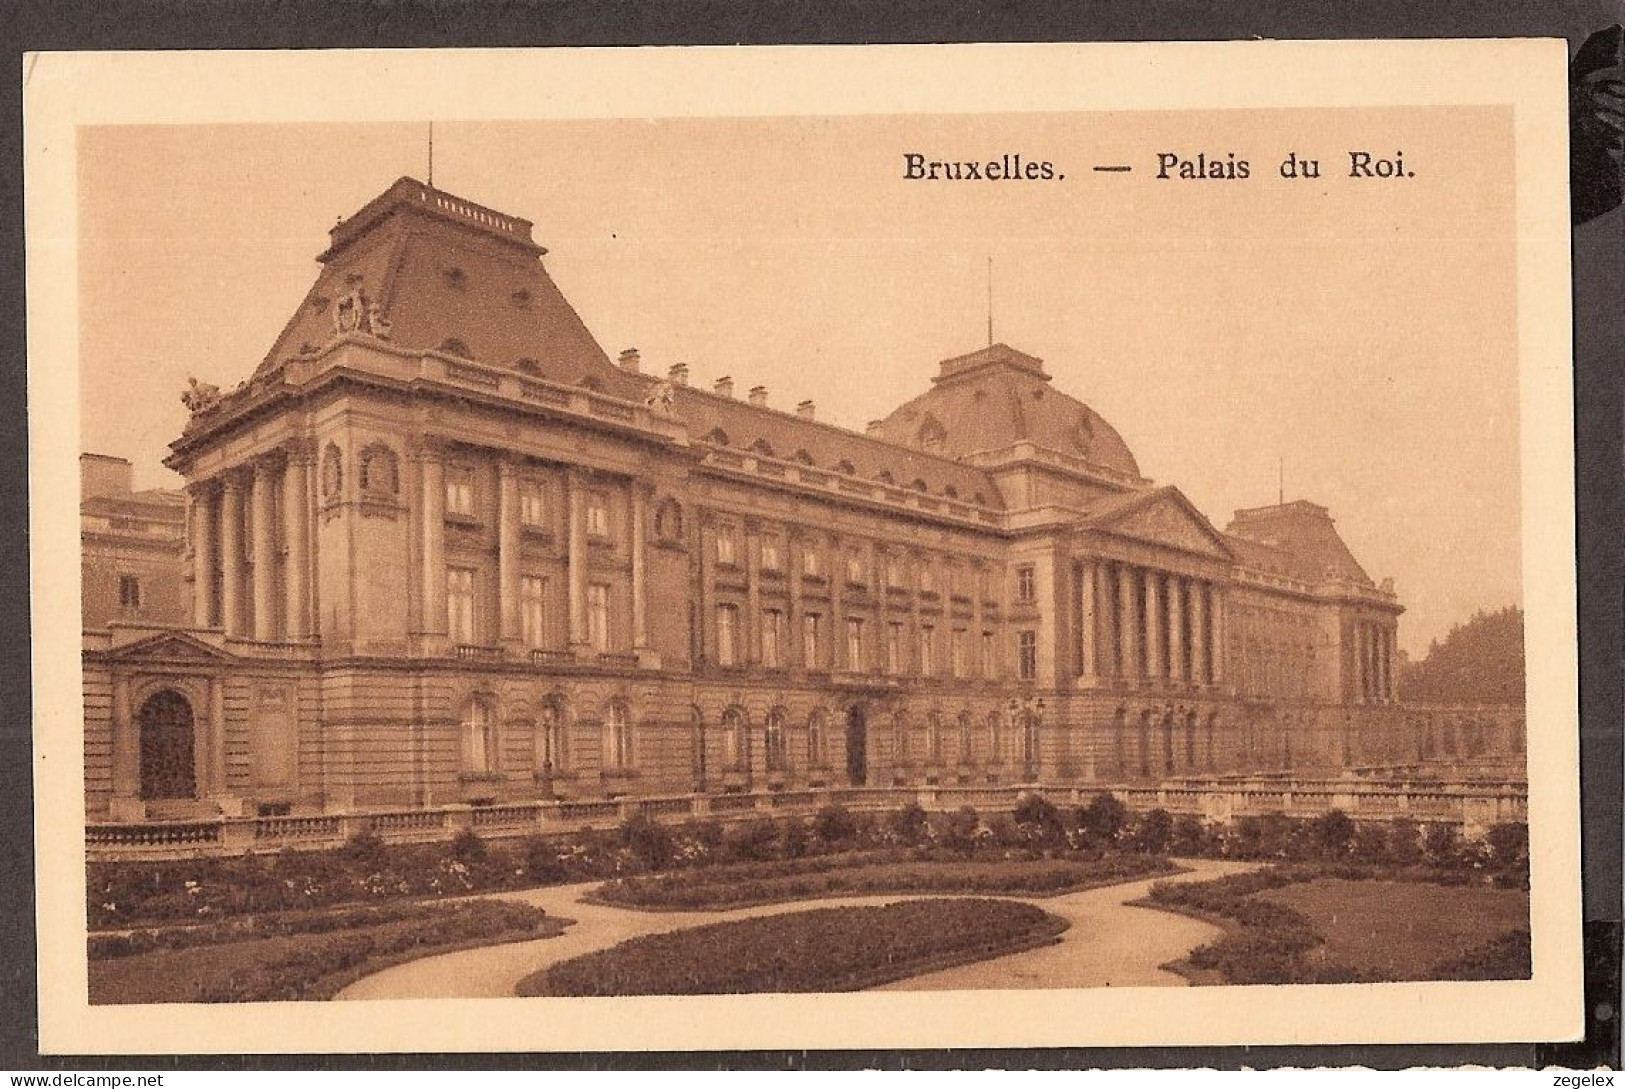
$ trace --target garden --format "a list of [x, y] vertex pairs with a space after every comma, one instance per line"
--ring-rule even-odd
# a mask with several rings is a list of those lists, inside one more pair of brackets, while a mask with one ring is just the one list
[[1030, 904], [994, 899], [934, 899], [904, 901], [883, 906], [826, 908], [725, 922], [636, 938], [609, 949], [568, 960], [525, 978], [516, 991], [521, 996], [598, 996], [832, 992], [861, 990], [918, 974], [1054, 942], [1068, 923]]

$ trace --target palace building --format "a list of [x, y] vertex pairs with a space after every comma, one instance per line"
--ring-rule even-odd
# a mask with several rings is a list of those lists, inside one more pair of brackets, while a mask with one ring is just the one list
[[605, 354], [548, 274], [530, 223], [404, 178], [334, 228], [313, 286], [261, 363], [231, 390], [193, 383], [190, 420], [165, 462], [186, 480], [174, 623], [136, 613], [88, 616], [84, 648], [88, 817], [95, 821], [317, 813], [505, 802], [940, 784], [1125, 784], [1170, 778], [1397, 764], [1419, 757], [1395, 698], [1396, 594], [1351, 556], [1326, 508], [1302, 501], [1242, 511], [1221, 531], [1173, 486], [1145, 480], [1125, 439], [1087, 405], [1055, 387], [1041, 360], [999, 343], [942, 362], [920, 395], [858, 433], [819, 421], [811, 401], [781, 411], [762, 388], [694, 387], [682, 363], [648, 375], [636, 351]]

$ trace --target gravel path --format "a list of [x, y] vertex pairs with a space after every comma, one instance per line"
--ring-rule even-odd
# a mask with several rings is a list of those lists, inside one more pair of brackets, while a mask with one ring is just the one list
[[[890, 985], [887, 989], [957, 989], [1183, 985], [1184, 980], [1157, 967], [1215, 936], [1217, 928], [1179, 915], [1127, 906], [1125, 902], [1145, 895], [1153, 881], [1147, 880], [1029, 901], [1073, 923], [1059, 944], [930, 974]], [[709, 912], [646, 912], [584, 902], [579, 898], [599, 882], [505, 893], [491, 897], [535, 905], [577, 921], [559, 937], [487, 947], [420, 959], [362, 978], [339, 993], [338, 1000], [452, 997], [511, 997], [520, 980], [543, 967], [633, 938], [726, 920], [785, 913], [817, 907], [878, 905], [918, 897], [893, 895], [823, 899]], [[1252, 868], [1251, 864], [1202, 860], [1183, 863], [1192, 871], [1173, 880], [1204, 880]]]

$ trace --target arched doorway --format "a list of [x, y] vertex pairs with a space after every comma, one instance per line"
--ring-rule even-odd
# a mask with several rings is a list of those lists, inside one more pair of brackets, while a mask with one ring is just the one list
[[848, 709], [846, 724], [846, 760], [849, 783], [854, 786], [866, 785], [867, 771], [866, 743], [867, 739], [866, 720], [862, 705], [854, 704]]
[[140, 741], [140, 797], [145, 800], [191, 799], [196, 797], [195, 741], [194, 718], [191, 706], [185, 698], [173, 690], [163, 690], [143, 702], [138, 718]]

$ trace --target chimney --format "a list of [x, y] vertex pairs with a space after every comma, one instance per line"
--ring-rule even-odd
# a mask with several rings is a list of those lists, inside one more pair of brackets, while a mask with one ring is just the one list
[[731, 398], [733, 397], [733, 379], [726, 375], [715, 380], [714, 385], [714, 392], [721, 396]]
[[687, 363], [675, 363], [668, 368], [668, 379], [672, 384], [680, 386], [688, 386], [689, 370]]
[[797, 416], [810, 420], [815, 418], [815, 403], [811, 400], [804, 400], [798, 403], [796, 410]]
[[93, 498], [127, 496], [133, 491], [133, 466], [126, 458], [90, 453], [82, 453], [79, 460], [81, 479], [81, 498]]
[[629, 373], [636, 374], [640, 373], [640, 354], [637, 348], [627, 348], [619, 353], [618, 361], [621, 368]]
[[767, 407], [767, 387], [759, 385], [750, 389], [749, 396], [749, 401], [753, 406], [762, 407]]

